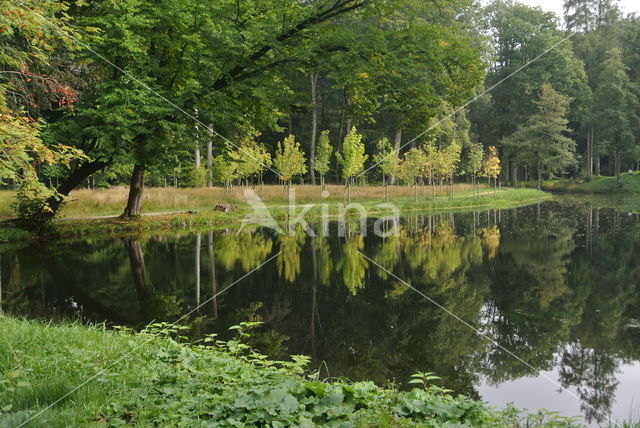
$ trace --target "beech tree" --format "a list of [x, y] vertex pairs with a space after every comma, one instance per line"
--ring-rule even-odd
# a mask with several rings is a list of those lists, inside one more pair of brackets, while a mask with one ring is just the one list
[[212, 165], [213, 179], [218, 182], [223, 184], [226, 190], [230, 189], [234, 181], [237, 177], [236, 171], [237, 165], [230, 155], [227, 153], [222, 153], [212, 159]]
[[[61, 184], [57, 192], [66, 195], [91, 175], [127, 156], [134, 159], [129, 200], [123, 216], [137, 216], [140, 211], [146, 171], [155, 164], [167, 163], [176, 149], [189, 147], [193, 141], [195, 110], [199, 120], [220, 134], [233, 135], [237, 128], [250, 124], [259, 129], [274, 129], [282, 108], [287, 105], [285, 94], [289, 89], [286, 79], [281, 78], [291, 65], [305, 62], [311, 56], [323, 57], [334, 47], [312, 43], [321, 26], [337, 17], [373, 5], [374, 0], [339, 0], [264, 2], [258, 14], [253, 2], [180, 0], [127, 2], [106, 0], [101, 2], [75, 2], [67, 12], [75, 27], [82, 32], [83, 44], [91, 48], [71, 51], [68, 69], [76, 70], [78, 76], [92, 83], [81, 94], [76, 112], [62, 115], [51, 135], [84, 150], [89, 158], [78, 163]], [[60, 207], [60, 201], [51, 201], [53, 213]], [[53, 31], [50, 24], [40, 19], [39, 25]]]
[[306, 159], [299, 143], [295, 141], [295, 136], [290, 135], [283, 140], [284, 141], [278, 143], [273, 165], [278, 173], [280, 174], [280, 179], [285, 185], [288, 192], [290, 191], [292, 179], [297, 176], [307, 173]]
[[315, 171], [320, 174], [321, 187], [324, 192], [325, 186], [325, 175], [330, 171], [330, 162], [333, 149], [330, 142], [328, 129], [321, 132], [316, 149], [314, 165]]
[[463, 172], [471, 176], [472, 184], [476, 184], [482, 168], [484, 156], [484, 149], [481, 143], [471, 143], [468, 147], [464, 161], [463, 168]]
[[388, 200], [388, 187], [390, 179], [398, 174], [399, 162], [396, 149], [390, 142], [388, 138], [384, 137], [376, 143], [376, 152], [373, 157], [373, 161], [382, 174], [382, 182], [385, 188], [385, 200]]
[[368, 157], [365, 153], [365, 148], [362, 139], [362, 135], [358, 134], [357, 130], [354, 126], [344, 139], [341, 152], [336, 152], [336, 155], [342, 167], [343, 175], [345, 179], [345, 184], [347, 188], [348, 195], [348, 199], [350, 202], [350, 194], [351, 186], [356, 175], [364, 170], [364, 163]]
[[415, 147], [405, 153], [402, 161], [400, 165], [400, 175], [405, 182], [410, 186], [413, 186], [414, 190], [414, 200], [417, 200], [417, 193], [418, 179], [423, 175], [425, 160], [425, 154], [423, 150]]
[[[11, 182], [18, 188], [16, 210], [22, 218], [38, 221], [55, 210], [54, 203], [60, 199], [60, 194], [46, 187], [39, 179], [38, 169], [47, 167], [59, 174], [64, 173], [72, 163], [81, 162], [84, 158], [81, 151], [55, 141], [48, 142], [42, 138], [44, 112], [54, 107], [71, 111], [76, 100], [76, 94], [69, 84], [69, 76], [59, 72], [52, 64], [56, 49], [68, 49], [73, 47], [72, 42], [51, 28], [42, 28], [41, 20], [46, 19], [66, 31], [72, 31], [60, 16], [66, 8], [62, 3], [49, 0], [37, 1], [27, 0], [20, 5], [10, 1], [2, 0], [0, 4], [0, 77], [0, 184]], [[37, 13], [29, 12], [32, 7]]]
[[493, 178], [496, 188], [497, 186], [497, 178], [499, 177], [501, 170], [501, 164], [497, 148], [494, 146], [489, 146], [487, 153], [484, 159], [482, 171], [483, 176], [489, 180], [490, 185]]
[[272, 164], [271, 155], [263, 145], [258, 143], [251, 136], [246, 136], [241, 139], [236, 150], [232, 150], [230, 154], [232, 161], [236, 166], [235, 171], [235, 178], [242, 180], [244, 179], [246, 185], [249, 185], [249, 178], [255, 177], [259, 183], [262, 183], [262, 175], [265, 169], [269, 168]]

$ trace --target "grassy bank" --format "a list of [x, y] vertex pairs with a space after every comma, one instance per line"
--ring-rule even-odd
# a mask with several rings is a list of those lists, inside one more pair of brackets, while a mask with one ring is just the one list
[[[640, 195], [640, 171], [631, 175], [627, 173], [621, 174], [619, 180], [615, 177], [604, 177], [606, 176], [594, 177], [590, 181], [572, 179], [552, 180], [543, 181], [541, 184], [541, 190], [552, 192], [595, 194], [627, 194]], [[522, 184], [528, 187], [537, 187], [537, 182], [529, 182]]]
[[[240, 190], [225, 193], [223, 189], [167, 189], [173, 195], [161, 195], [158, 188], [146, 190], [145, 209], [147, 213], [156, 211], [176, 213], [144, 216], [134, 220], [124, 220], [117, 218], [92, 218], [122, 207], [126, 193], [119, 194], [122, 189], [112, 189], [108, 191], [82, 191], [84, 196], [79, 196], [66, 207], [61, 219], [53, 223], [49, 231], [60, 237], [75, 237], [96, 234], [127, 234], [145, 232], [238, 226], [243, 218], [252, 211]], [[419, 188], [417, 201], [411, 194], [412, 190], [405, 187], [390, 187], [389, 192], [389, 202], [395, 205], [401, 212], [436, 211], [446, 210], [463, 211], [516, 207], [546, 200], [550, 195], [533, 189], [506, 189], [496, 192], [490, 189], [480, 189], [479, 193], [465, 185], [459, 185], [453, 196], [441, 193], [433, 197], [428, 188]], [[299, 186], [296, 190], [296, 202], [298, 206], [309, 204], [315, 205], [305, 213], [309, 220], [320, 217], [326, 212], [332, 217], [340, 216], [345, 202], [342, 186], [329, 186], [329, 197], [319, 196], [319, 187]], [[383, 216], [392, 214], [389, 208], [378, 206], [385, 201], [385, 188], [369, 186], [352, 191], [352, 203], [362, 204], [369, 216]], [[266, 186], [262, 189], [256, 189], [257, 194], [262, 198], [272, 217], [277, 220], [285, 220], [290, 212], [289, 202], [280, 186]], [[4, 232], [0, 226], [0, 242], [8, 240], [6, 236], [16, 236], [16, 232], [8, 232], [10, 224], [5, 223]], [[221, 212], [211, 209], [218, 203], [230, 204], [233, 208], [230, 212]], [[358, 215], [358, 211], [350, 210], [349, 215]], [[299, 207], [294, 210], [298, 213], [303, 209]]]
[[[369, 382], [352, 383], [345, 381], [326, 382], [305, 371], [306, 357], [294, 357], [290, 362], [272, 362], [234, 340], [226, 342], [209, 339], [208, 345], [182, 344], [157, 331], [138, 334], [72, 324], [57, 326], [0, 316], [0, 330], [3, 334], [0, 350], [0, 427], [16, 427], [33, 418], [25, 427], [114, 427], [118, 426], [205, 427], [225, 426], [252, 427], [318, 426], [347, 427], [398, 427], [473, 426], [482, 427], [529, 426], [572, 427], [571, 421], [553, 416], [538, 415], [521, 418], [515, 410], [500, 412], [487, 408], [484, 404], [462, 396], [454, 396], [434, 385], [425, 385], [423, 376], [414, 377], [416, 389], [405, 392], [376, 386]], [[74, 391], [76, 386], [91, 378], [84, 386]], [[38, 415], [52, 403], [56, 404]]]
[[[244, 187], [235, 187], [229, 190], [220, 187], [208, 188], [169, 188], [146, 188], [143, 197], [143, 212], [171, 212], [209, 209], [220, 203], [235, 205], [245, 205]], [[114, 187], [109, 189], [98, 189], [94, 190], [80, 189], [71, 193], [60, 214], [60, 218], [72, 218], [121, 214], [127, 201], [128, 187]], [[304, 185], [294, 185], [296, 200], [298, 204], [312, 203], [321, 201], [332, 203], [344, 202], [348, 195], [343, 185], [326, 185], [327, 194], [323, 197], [320, 186]], [[351, 198], [352, 202], [373, 201], [382, 201], [385, 197], [385, 188], [381, 186], [358, 186], [351, 189]], [[255, 187], [256, 192], [266, 204], [279, 204], [288, 203], [288, 197], [282, 186], [267, 185]], [[11, 206], [15, 193], [7, 190], [0, 192], [0, 218], [9, 218], [14, 216]], [[406, 186], [390, 186], [388, 190], [389, 198], [393, 200], [411, 199], [414, 190]], [[473, 188], [466, 184], [459, 184], [454, 186], [455, 193], [469, 193]], [[422, 187], [418, 189], [419, 198], [431, 194], [431, 188]], [[440, 196], [449, 193], [449, 187], [435, 188], [436, 195]], [[483, 186], [480, 192], [487, 191]]]

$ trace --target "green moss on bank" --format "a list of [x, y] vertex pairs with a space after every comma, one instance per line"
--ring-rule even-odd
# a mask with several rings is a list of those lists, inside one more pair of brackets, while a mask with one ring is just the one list
[[325, 382], [304, 374], [305, 357], [294, 357], [291, 362], [271, 362], [236, 341], [223, 342], [211, 340], [213, 346], [179, 344], [165, 335], [147, 332], [140, 334], [72, 324], [58, 326], [0, 316], [0, 329], [3, 333], [0, 349], [0, 427], [15, 427], [27, 422], [29, 427], [114, 427], [118, 426], [203, 427], [283, 427], [287, 426], [376, 427], [395, 427], [480, 426], [485, 427], [528, 426], [569, 427], [572, 422], [559, 417], [538, 415], [522, 421], [515, 411], [495, 412], [481, 403], [462, 396], [453, 396], [437, 387], [419, 388], [406, 392], [376, 386], [370, 382]]

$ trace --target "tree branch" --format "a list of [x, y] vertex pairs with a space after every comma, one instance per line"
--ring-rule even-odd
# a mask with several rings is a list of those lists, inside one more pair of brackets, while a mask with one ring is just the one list
[[240, 75], [244, 79], [257, 73], [247, 71], [247, 69], [263, 58], [278, 45], [296, 36], [306, 30], [312, 27], [335, 17], [363, 7], [370, 3], [373, 0], [337, 0], [331, 7], [321, 10], [305, 19], [290, 29], [281, 33], [275, 38], [273, 43], [267, 44], [259, 48], [226, 73], [212, 84], [213, 90], [220, 90], [226, 88], [231, 82], [239, 80]]

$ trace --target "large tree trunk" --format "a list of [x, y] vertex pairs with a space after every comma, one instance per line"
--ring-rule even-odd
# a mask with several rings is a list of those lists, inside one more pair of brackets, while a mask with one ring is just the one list
[[[400, 151], [402, 140], [402, 128], [398, 127], [396, 130], [394, 142], [394, 149], [396, 157], [400, 157]], [[395, 185], [395, 176], [391, 175], [389, 177], [389, 184], [393, 185], [394, 183]]]
[[[68, 196], [71, 191], [83, 183], [91, 175], [105, 168], [110, 163], [103, 161], [93, 161], [91, 162], [85, 163], [76, 168], [57, 188], [57, 193], [63, 197]], [[58, 212], [64, 201], [62, 198], [52, 197], [48, 199], [47, 203], [51, 210], [51, 211], [47, 213], [42, 217], [46, 220], [53, 218]]]
[[148, 322], [152, 320], [150, 302], [152, 294], [149, 284], [147, 280], [147, 276], [142, 245], [138, 239], [125, 239], [124, 242], [129, 258], [133, 281], [135, 287], [139, 305], [143, 321]]
[[600, 176], [601, 174], [601, 161], [600, 156], [596, 156], [595, 159], [595, 174], [596, 176]]
[[313, 72], [310, 76], [312, 112], [312, 120], [311, 135], [309, 151], [309, 167], [311, 182], [312, 186], [316, 184], [315, 171], [315, 157], [317, 133], [317, 118], [318, 114], [317, 95], [317, 87], [318, 75]]
[[122, 216], [128, 218], [140, 216], [144, 186], [144, 166], [137, 164], [135, 164], [131, 179], [129, 194], [127, 205]]
[[213, 187], [213, 169], [212, 171], [213, 153], [212, 143], [213, 133], [213, 129], [211, 124], [209, 127], [209, 136], [207, 142], [207, 187]]

